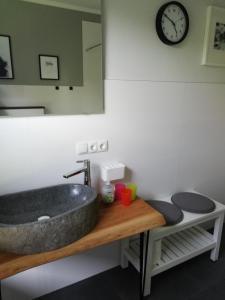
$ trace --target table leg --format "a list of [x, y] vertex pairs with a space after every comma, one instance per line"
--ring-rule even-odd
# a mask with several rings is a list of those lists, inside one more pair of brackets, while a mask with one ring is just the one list
[[148, 254], [149, 238], [149, 231], [147, 231], [146, 243], [145, 248], [145, 253], [144, 264], [144, 268], [143, 272], [144, 272], [143, 279], [143, 283], [142, 292], [144, 296], [145, 292], [144, 294], [145, 291], [145, 287], [146, 277], [146, 272], [148, 265]]
[[220, 214], [218, 218], [215, 220], [214, 229], [213, 237], [216, 242], [216, 246], [215, 247], [211, 252], [211, 253], [210, 257], [212, 261], [214, 261], [218, 260], [221, 239], [223, 227], [224, 218], [224, 214]]
[[145, 250], [144, 247], [144, 232], [140, 233], [140, 300], [143, 300], [144, 298], [144, 293], [146, 276], [147, 262], [148, 254], [149, 236], [149, 231], [147, 231], [146, 243], [145, 244]]
[[141, 233], [140, 234], [140, 291], [139, 289], [140, 293], [139, 299], [142, 300], [143, 300], [143, 272], [143, 268], [144, 260], [143, 262], [144, 258], [143, 260], [144, 252], [143, 254], [144, 250], [144, 232], [143, 232]]

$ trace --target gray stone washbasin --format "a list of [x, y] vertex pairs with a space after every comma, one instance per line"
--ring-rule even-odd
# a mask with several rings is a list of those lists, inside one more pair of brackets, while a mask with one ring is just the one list
[[89, 186], [78, 184], [62, 184], [38, 189], [0, 196], [0, 250], [20, 254], [28, 254], [39, 253], [56, 249], [69, 244], [79, 239], [91, 231], [96, 224], [98, 216], [98, 207], [97, 194], [95, 190]]

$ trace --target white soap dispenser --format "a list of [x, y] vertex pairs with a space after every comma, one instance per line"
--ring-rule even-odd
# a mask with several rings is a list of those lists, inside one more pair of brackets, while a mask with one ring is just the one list
[[112, 185], [110, 181], [117, 180], [124, 178], [125, 166], [124, 164], [117, 162], [110, 162], [108, 163], [104, 163], [101, 167], [101, 178], [103, 182], [101, 193], [103, 202], [107, 203], [111, 203], [114, 201], [115, 197], [115, 189], [113, 183]]

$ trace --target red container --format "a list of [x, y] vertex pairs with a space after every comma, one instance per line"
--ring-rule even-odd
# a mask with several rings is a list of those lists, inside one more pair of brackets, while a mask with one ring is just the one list
[[121, 191], [125, 189], [126, 188], [125, 184], [121, 183], [116, 183], [115, 186], [115, 200], [116, 200], [120, 201], [121, 199]]
[[128, 206], [131, 204], [132, 200], [132, 193], [131, 189], [126, 188], [120, 191], [120, 200], [123, 205]]

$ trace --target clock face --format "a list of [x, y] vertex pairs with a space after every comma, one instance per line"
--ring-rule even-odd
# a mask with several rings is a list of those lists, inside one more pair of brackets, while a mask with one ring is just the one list
[[189, 20], [187, 12], [183, 5], [178, 2], [174, 1], [172, 1], [162, 6], [158, 12], [156, 20], [156, 28], [159, 38], [165, 43], [169, 45], [172, 45], [177, 44], [184, 40], [188, 32], [189, 24]]

